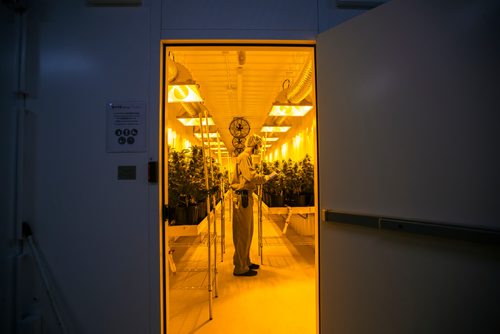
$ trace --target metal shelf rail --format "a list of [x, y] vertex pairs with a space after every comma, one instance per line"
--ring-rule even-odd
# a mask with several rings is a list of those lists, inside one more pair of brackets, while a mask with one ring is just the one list
[[[215, 254], [211, 254], [214, 259], [209, 266], [206, 261], [193, 261], [187, 262], [183, 261], [176, 265], [173, 259], [172, 252], [177, 248], [184, 247], [188, 248], [197, 247], [208, 247], [210, 243], [213, 248], [217, 241], [216, 233], [211, 233], [209, 234], [205, 232], [193, 237], [183, 236], [179, 237], [174, 240], [169, 242], [169, 246], [170, 250], [169, 255], [169, 261], [171, 272], [177, 276], [174, 283], [170, 286], [173, 289], [191, 290], [212, 288], [216, 292], [217, 282]], [[214, 277], [211, 280], [209, 276]], [[217, 297], [217, 292], [214, 296]]]
[[[209, 320], [213, 320], [213, 298], [218, 296], [217, 274], [217, 210], [223, 210], [220, 212], [221, 230], [221, 247], [224, 252], [225, 235], [224, 206], [225, 197], [223, 184], [221, 184], [221, 200], [217, 205], [215, 196], [211, 191], [209, 181], [215, 179], [214, 170], [210, 148], [210, 139], [208, 125], [208, 115], [206, 110], [199, 113], [200, 128], [202, 145], [204, 177], [205, 179], [205, 189], [209, 195], [206, 200], [207, 211], [209, 212], [206, 218], [199, 225], [176, 226], [168, 226], [166, 230], [166, 240], [168, 240], [168, 260], [170, 269], [174, 274], [181, 271], [177, 268], [172, 255], [173, 247], [190, 247], [203, 245], [207, 246], [207, 257], [206, 266], [198, 266], [194, 268], [182, 268], [182, 272], [187, 272], [191, 273], [195, 272], [204, 273], [207, 277], [201, 281], [204, 283], [189, 287], [192, 289], [197, 288], [207, 288], [208, 292], [209, 316]], [[195, 237], [188, 241], [186, 237]], [[219, 160], [220, 158], [220, 142], [219, 145]], [[209, 210], [211, 206], [214, 210]]]
[[[197, 225], [168, 225], [166, 229], [166, 240], [168, 240], [168, 261], [170, 269], [173, 274], [180, 273], [185, 276], [181, 279], [180, 278], [175, 281], [180, 281], [184, 284], [176, 283], [170, 287], [174, 289], [192, 290], [199, 289], [208, 289], [209, 293], [209, 319], [213, 318], [211, 307], [213, 298], [218, 297], [217, 256], [217, 243], [218, 239], [215, 227], [220, 216], [217, 212], [223, 209], [220, 201], [211, 212]], [[206, 247], [208, 252], [208, 259], [202, 263], [196, 263], [194, 267], [184, 264], [176, 264], [173, 257], [173, 253], [176, 248], [182, 248], [200, 247]], [[200, 283], [193, 285], [193, 280], [187, 277], [184, 273], [196, 273], [204, 273], [204, 277]]]
[[[314, 236], [286, 235], [288, 227], [291, 223], [292, 215], [299, 215], [306, 219], [311, 214], [316, 215], [316, 207], [292, 207], [288, 206], [284, 207], [268, 207], [262, 200], [262, 187], [259, 187], [258, 192], [258, 252], [261, 264], [263, 264], [263, 250], [264, 246], [286, 246], [290, 244], [297, 245], [314, 245], [315, 240]], [[263, 211], [266, 210], [269, 219], [269, 215], [281, 215], [284, 219], [284, 225], [281, 236], [263, 236]]]

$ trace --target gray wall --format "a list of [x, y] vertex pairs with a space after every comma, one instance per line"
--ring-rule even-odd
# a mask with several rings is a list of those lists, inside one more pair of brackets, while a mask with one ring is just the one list
[[336, 7], [336, 2], [332, 0], [278, 0], [270, 1], [264, 0], [246, 1], [242, 0], [226, 1], [206, 0], [202, 1], [194, 0], [184, 1], [165, 1], [162, 10], [162, 38], [167, 39], [262, 39], [277, 40], [281, 39], [302, 40], [307, 39], [314, 40], [319, 31], [323, 31], [366, 11], [365, 9], [340, 9]]
[[[159, 41], [160, 3], [146, 3], [138, 7], [88, 7], [84, 1], [61, 2], [57, 1], [30, 2], [28, 11], [26, 63], [28, 100], [24, 129], [25, 164], [21, 168], [26, 185], [22, 188], [23, 208], [19, 218], [31, 224], [35, 241], [65, 322], [71, 333], [137, 333], [158, 332], [159, 306], [159, 282], [157, 224], [157, 186], [147, 183], [147, 163], [149, 159], [157, 159], [157, 144]], [[107, 153], [105, 144], [106, 124], [106, 102], [118, 100], [141, 100], [147, 103], [148, 134], [147, 151], [139, 153]], [[26, 243], [23, 256], [18, 259], [16, 311], [19, 332], [40, 331], [58, 333], [55, 319]], [[117, 181], [118, 165], [132, 165], [137, 167], [137, 180]]]
[[[29, 221], [67, 324], [73, 333], [157, 333], [159, 324], [157, 186], [146, 183], [146, 162], [157, 157], [159, 38], [184, 38], [305, 39], [362, 13], [358, 10], [336, 11], [332, 1], [257, 2], [251, 8], [243, 0], [216, 7], [217, 1], [190, 2], [190, 12], [171, 1], [146, 1], [139, 7], [86, 7], [84, 1], [65, 3], [49, 0], [32, 3], [28, 13], [27, 109], [24, 142], [26, 166], [20, 167], [27, 184], [22, 189], [23, 208], [17, 219]], [[399, 1], [382, 7], [346, 23], [330, 34], [337, 36], [328, 60], [318, 58], [319, 78], [318, 92], [320, 99], [320, 171], [335, 171], [331, 174], [321, 173], [321, 184], [334, 187], [321, 188], [321, 207], [327, 208], [449, 221], [458, 223], [497, 225], [491, 213], [498, 200], [498, 161], [491, 158], [499, 118], [488, 111], [498, 110], [498, 103], [490, 97], [499, 90], [492, 72], [498, 71], [497, 25], [487, 26], [495, 13], [474, 2]], [[486, 333], [496, 329], [494, 314], [498, 314], [499, 253], [495, 247], [395, 234], [381, 234], [355, 228], [321, 225], [322, 333], [478, 332], [477, 325]], [[105, 151], [105, 103], [112, 100], [139, 99], [147, 102], [149, 139], [147, 153], [110, 154]], [[15, 62], [13, 49], [2, 48], [2, 115], [5, 119], [2, 170], [6, 169], [7, 202], [2, 201], [2, 221], [16, 221], [14, 206], [15, 111], [20, 105], [4, 87], [15, 86]], [[55, 321], [26, 247], [26, 255], [18, 259], [17, 317], [40, 314], [30, 324], [57, 333]], [[12, 271], [16, 243], [13, 224], [2, 224], [2, 268]], [[15, 27], [2, 6], [2, 45], [16, 44], [9, 31]], [[136, 165], [136, 181], [117, 181], [117, 165]], [[333, 108], [323, 108], [323, 95], [332, 95]], [[7, 307], [7, 320], [12, 304], [2, 293], [1, 305]], [[331, 63], [336, 75], [325, 76]], [[29, 330], [29, 318], [19, 328]], [[396, 193], [388, 196], [386, 186]]]
[[246, 1], [241, 0], [231, 1], [208, 1], [187, 0], [183, 1], [166, 1], [163, 11], [162, 29], [167, 36], [174, 35], [178, 38], [197, 38], [213, 38], [219, 36], [238, 38], [268, 38], [272, 39], [287, 38], [312, 38], [317, 33], [318, 19], [316, 2], [304, 0], [294, 0], [290, 1], [284, 0], [268, 1], [264, 0]]
[[[0, 15], [2, 47], [0, 53], [2, 61], [2, 165], [2, 221], [0, 234], [2, 255], [1, 300], [2, 311], [1, 332], [11, 332], [15, 322], [19, 333], [58, 332], [56, 321], [26, 242], [23, 249], [16, 239], [20, 234], [20, 222], [27, 221], [32, 227], [36, 244], [66, 325], [71, 333], [158, 333], [159, 327], [158, 186], [146, 183], [147, 161], [158, 159], [159, 46], [161, 38], [315, 39], [317, 32], [359, 14], [360, 10], [335, 10], [332, 1], [224, 1], [174, 1], [144, 0], [140, 6], [87, 6], [85, 1], [62, 2], [53, 0], [26, 1], [26, 49], [27, 61], [16, 64], [17, 52], [16, 18], [2, 3]], [[146, 102], [148, 139], [146, 153], [107, 153], [105, 144], [106, 132], [106, 102], [138, 99]], [[20, 65], [26, 69], [25, 83], [28, 94], [20, 132], [16, 131], [17, 110], [24, 105], [12, 93], [17, 90], [16, 73]], [[117, 181], [118, 165], [132, 165], [137, 167], [137, 180]], [[16, 166], [16, 151], [22, 150], [22, 165]], [[20, 197], [21, 209], [16, 213], [15, 194]], [[24, 182], [16, 188], [15, 181], [18, 173]], [[18, 133], [24, 144], [16, 147]], [[16, 274], [16, 283], [8, 279]]]
[[12, 304], [14, 281], [14, 271], [13, 258], [17, 250], [15, 238], [14, 222], [16, 218], [16, 172], [16, 153], [15, 149], [17, 140], [16, 132], [18, 113], [23, 104], [16, 97], [15, 93], [18, 85], [17, 57], [18, 39], [19, 35], [18, 28], [18, 19], [14, 12], [6, 7], [0, 5], [0, 39], [2, 43], [0, 49], [0, 115], [1, 119], [0, 126], [0, 227], [0, 325], [0, 331], [8, 333], [12, 331], [14, 322], [14, 312]]
[[[496, 215], [500, 202], [498, 143], [499, 139], [499, 101], [500, 37], [499, 5], [494, 1], [428, 1], [403, 0], [393, 1], [322, 34], [318, 39], [318, 85], [320, 184], [320, 208], [346, 212], [436, 221], [453, 224], [500, 229], [500, 223]], [[498, 246], [430, 238], [387, 232], [375, 232], [353, 227], [322, 223], [320, 233], [322, 331], [326, 333], [492, 333], [500, 331], [499, 311], [500, 251]]]

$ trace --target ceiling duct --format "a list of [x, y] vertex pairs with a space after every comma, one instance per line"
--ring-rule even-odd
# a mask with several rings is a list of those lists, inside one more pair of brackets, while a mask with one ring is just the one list
[[[167, 82], [170, 83], [176, 79], [180, 75], [179, 71], [183, 72], [190, 77], [189, 71], [182, 65], [176, 62], [168, 56], [167, 59]], [[193, 117], [197, 117], [199, 113], [203, 110], [200, 103], [190, 102], [180, 102], [182, 107], [189, 115]]]
[[292, 103], [299, 103], [307, 97], [311, 93], [312, 89], [313, 67], [313, 62], [310, 56], [300, 73], [297, 79], [293, 84], [291, 84], [287, 91], [287, 99]]
[[[271, 111], [269, 112], [269, 116], [287, 117], [288, 116], [305, 116], [313, 107], [312, 103], [307, 98], [311, 91], [312, 87], [311, 79], [312, 77], [312, 66], [306, 64], [301, 72], [301, 74], [296, 82], [298, 82], [294, 86], [290, 85], [290, 80], [286, 79], [283, 83], [283, 89], [277, 96], [275, 101], [272, 105]], [[287, 83], [289, 87], [286, 87]]]
[[170, 54], [167, 58], [167, 97], [168, 103], [177, 102], [202, 102], [203, 100], [199, 91], [199, 87], [193, 79], [188, 69], [183, 65], [170, 58]]
[[205, 108], [202, 104], [198, 103], [188, 102], [182, 102], [180, 103], [182, 107], [189, 115], [193, 117], [197, 117], [201, 111], [205, 109]]
[[185, 126], [200, 126], [203, 122], [203, 125], [207, 124], [210, 126], [215, 125], [214, 121], [212, 117], [208, 112], [208, 110], [205, 106], [201, 104], [190, 103], [181, 104], [177, 113], [176, 119], [181, 122]]
[[169, 57], [165, 57], [167, 58], [167, 82], [169, 83], [173, 81], [177, 76], [178, 74], [177, 63]]

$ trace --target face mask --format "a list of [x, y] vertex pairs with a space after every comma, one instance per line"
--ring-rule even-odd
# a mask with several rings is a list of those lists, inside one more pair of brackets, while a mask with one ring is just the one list
[[252, 161], [253, 166], [254, 165], [257, 165], [261, 163], [261, 158], [260, 154], [258, 155], [253, 154], [251, 157]]
[[257, 155], [259, 155], [261, 152], [261, 147], [260, 145], [256, 145], [252, 150], [252, 154]]

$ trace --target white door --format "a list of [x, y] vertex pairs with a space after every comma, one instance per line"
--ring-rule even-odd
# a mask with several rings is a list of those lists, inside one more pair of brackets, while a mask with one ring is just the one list
[[[493, 14], [500, 6], [493, 1], [483, 3], [446, 1], [430, 6], [414, 0], [402, 0], [387, 3], [319, 35], [317, 43], [317, 79], [319, 154], [319, 209], [365, 216], [392, 217], [457, 225], [484, 226], [499, 229], [497, 210], [498, 204], [498, 118], [498, 80], [489, 74], [499, 69], [500, 50], [498, 46], [498, 21]], [[498, 248], [493, 256], [487, 246], [447, 239], [320, 221], [320, 333], [472, 333], [477, 328], [498, 329], [495, 300], [500, 294], [500, 288], [494, 282], [499, 279]]]

